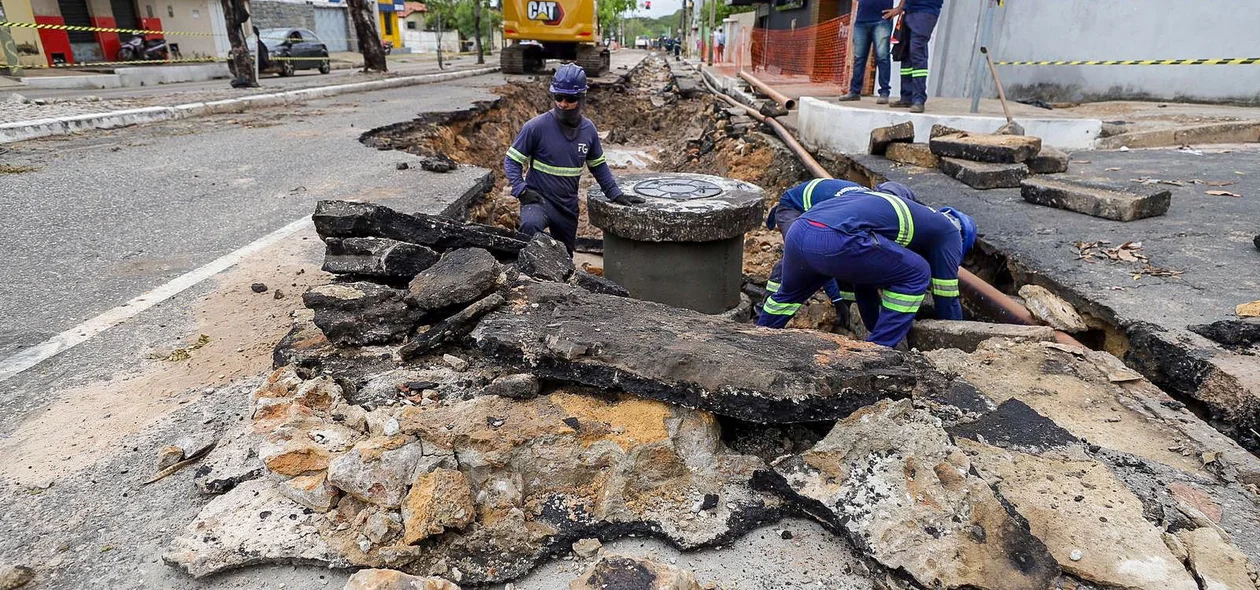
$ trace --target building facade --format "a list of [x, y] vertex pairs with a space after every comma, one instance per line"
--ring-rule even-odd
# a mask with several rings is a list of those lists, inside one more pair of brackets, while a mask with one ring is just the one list
[[[6, 19], [15, 22], [33, 22], [38, 24], [168, 31], [163, 37], [182, 57], [224, 57], [227, 53], [224, 18], [219, 0], [2, 0]], [[133, 37], [132, 33], [45, 29], [31, 29], [9, 28], [23, 55], [23, 62], [32, 65], [80, 64], [115, 60], [122, 42]]]

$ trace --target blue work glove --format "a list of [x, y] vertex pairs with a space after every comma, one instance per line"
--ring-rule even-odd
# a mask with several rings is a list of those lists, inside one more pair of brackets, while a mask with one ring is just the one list
[[527, 188], [518, 198], [522, 206], [540, 203], [543, 199], [542, 195], [533, 189], [529, 189]]
[[645, 199], [636, 195], [623, 193], [612, 199], [612, 202], [624, 206], [629, 206], [644, 203]]

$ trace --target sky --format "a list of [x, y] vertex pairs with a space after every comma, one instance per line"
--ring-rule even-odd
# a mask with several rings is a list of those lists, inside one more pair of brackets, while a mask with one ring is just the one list
[[[669, 15], [675, 13], [682, 5], [682, 0], [651, 0], [651, 10], [645, 10], [640, 8], [636, 11], [627, 13], [627, 16], [633, 16], [650, 17], [654, 18]], [[639, 7], [643, 5], [644, 0], [639, 0]], [[701, 1], [697, 0], [697, 4]]]

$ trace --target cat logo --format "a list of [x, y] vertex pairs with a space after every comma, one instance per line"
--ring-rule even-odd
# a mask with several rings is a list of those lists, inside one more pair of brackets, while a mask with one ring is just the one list
[[544, 1], [532, 0], [527, 3], [527, 15], [530, 20], [537, 20], [549, 25], [556, 25], [563, 19], [564, 15], [563, 9], [559, 2], [553, 1]]

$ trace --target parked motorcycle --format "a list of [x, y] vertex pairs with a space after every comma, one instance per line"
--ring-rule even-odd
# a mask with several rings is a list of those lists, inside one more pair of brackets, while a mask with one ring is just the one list
[[394, 46], [392, 41], [382, 41], [382, 48], [385, 55], [390, 55]]
[[133, 36], [122, 44], [116, 55], [118, 61], [166, 61], [169, 56], [168, 45], [164, 39], [144, 39], [141, 35]]

